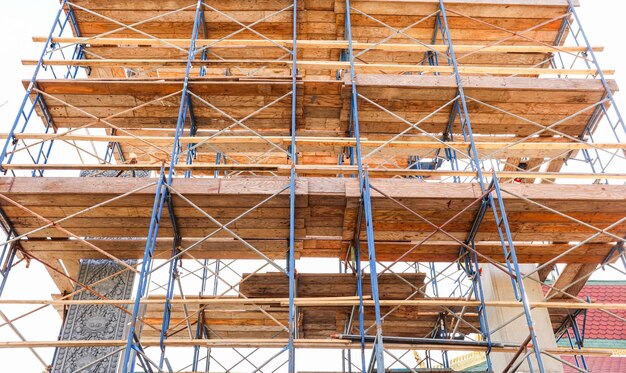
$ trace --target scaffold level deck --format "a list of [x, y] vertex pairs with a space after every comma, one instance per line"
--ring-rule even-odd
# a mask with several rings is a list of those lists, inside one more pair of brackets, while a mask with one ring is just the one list
[[[150, 219], [155, 180], [117, 178], [103, 183], [97, 178], [49, 178], [40, 179], [26, 178], [7, 178], [0, 180], [3, 209], [19, 234], [28, 234], [29, 239], [20, 241], [26, 251], [47, 258], [103, 258], [102, 253], [69, 236], [54, 226], [37, 229], [46, 223], [39, 215], [63, 227], [95, 244], [112, 255], [124, 259], [141, 257]], [[373, 215], [375, 219], [377, 257], [384, 261], [406, 260], [424, 262], [453, 262], [458, 256], [459, 244], [451, 239], [464, 240], [483, 196], [477, 184], [442, 184], [416, 183], [410, 179], [373, 180], [372, 185], [386, 194], [372, 193]], [[608, 233], [620, 237], [626, 234], [626, 222], [620, 222], [626, 203], [626, 193], [621, 186], [593, 185], [558, 185], [542, 184], [518, 185], [512, 184], [501, 187], [511, 195], [504, 195], [512, 234], [520, 263], [543, 263], [569, 250], [568, 242], [583, 241], [598, 230], [610, 227]], [[343, 257], [355, 231], [359, 196], [358, 181], [347, 178], [299, 178], [296, 184], [296, 236], [298, 257]], [[243, 177], [230, 179], [175, 179], [172, 188], [224, 224], [281, 190], [289, 181], [285, 177]], [[256, 244], [270, 258], [284, 257], [284, 243], [288, 238], [288, 193], [283, 192], [229, 226], [237, 235]], [[220, 227], [178, 196], [173, 196], [173, 204], [183, 244], [208, 235]], [[196, 258], [260, 258], [257, 254], [223, 230], [187, 253]], [[616, 241], [612, 236], [600, 235], [558, 260], [562, 263], [602, 263]], [[487, 218], [477, 237], [477, 251], [497, 261], [503, 260], [494, 224]], [[157, 253], [169, 255], [173, 231], [164, 211]], [[409, 251], [416, 243], [430, 235], [434, 228], [430, 223], [440, 225], [454, 217], [444, 232], [438, 233], [422, 246]], [[431, 221], [423, 221], [387, 197], [398, 201]], [[562, 216], [545, 208], [553, 209], [567, 215]], [[106, 237], [116, 240], [99, 239], [95, 237]], [[526, 198], [540, 205], [521, 199]]]
[[[531, 159], [554, 164], [551, 172], [558, 171], [564, 160], [581, 149], [620, 148], [620, 144], [581, 146], [577, 139], [596, 119], [595, 105], [603, 100], [605, 89], [600, 81], [581, 79], [543, 79], [512, 77], [465, 76], [463, 80], [480, 159]], [[177, 120], [182, 80], [97, 80], [39, 80], [31, 96], [32, 100], [42, 97], [50, 117], [59, 132], [47, 139], [70, 139], [75, 131], [68, 128], [104, 128], [117, 134], [124, 159], [156, 165], [171, 154], [171, 142]], [[226, 154], [235, 163], [264, 165], [289, 165], [288, 148], [291, 117], [290, 80], [234, 77], [193, 80], [189, 82], [197, 139], [182, 139], [189, 144], [194, 142], [196, 163], [213, 162], [218, 152]], [[458, 150], [461, 159], [470, 143], [440, 143], [438, 131], [447, 126], [458, 86], [452, 76], [402, 76], [361, 74], [357, 78], [359, 93], [361, 140], [365, 163], [371, 166], [390, 165], [395, 169], [407, 168], [408, 156], [427, 157], [447, 149]], [[345, 81], [299, 81], [296, 107], [298, 159], [300, 165], [334, 165], [346, 147], [356, 144], [350, 134], [350, 80]], [[461, 119], [457, 118], [449, 127], [450, 133], [462, 133]], [[117, 138], [87, 138], [82, 139], [107, 142]], [[618, 91], [615, 82], [609, 81], [613, 92]], [[238, 119], [246, 128], [237, 124]]]
[[[186, 59], [186, 52], [170, 46], [182, 43], [174, 39], [189, 38], [194, 20], [195, 2], [190, 0], [164, 2], [114, 2], [72, 1], [77, 27], [83, 37], [136, 38], [149, 35], [163, 41], [138, 43], [119, 40], [115, 44], [86, 41], [85, 59], [92, 60], [111, 58], [154, 59]], [[484, 46], [497, 41], [499, 45], [532, 45], [539, 41], [546, 45], [559, 46], [565, 39], [560, 37], [562, 20], [569, 18], [567, 1], [558, 0], [539, 3], [520, 1], [453, 1], [448, 4], [450, 32], [458, 45]], [[253, 0], [244, 2], [232, 1], [206, 1], [202, 20], [211, 39], [197, 44], [210, 46], [212, 52], [226, 60], [240, 60], [238, 68], [230, 69], [236, 76], [249, 71], [249, 51], [236, 44], [238, 40], [248, 41], [243, 47], [254, 47], [256, 57], [272, 60], [280, 58], [286, 51], [277, 46], [292, 39], [292, 2], [284, 0]], [[352, 31], [356, 52], [368, 51], [360, 59], [365, 63], [415, 64], [423, 60], [423, 51], [415, 40], [427, 40], [433, 44], [440, 44], [443, 38], [432, 35], [437, 26], [438, 1], [430, 0], [409, 3], [401, 1], [353, 1]], [[337, 61], [341, 57], [335, 41], [345, 41], [345, 3], [339, 0], [308, 0], [298, 2], [298, 36], [300, 45], [298, 60]], [[526, 67], [547, 66], [550, 53], [545, 51], [520, 51], [495, 55], [481, 48], [458, 58], [465, 65]], [[124, 77], [124, 69], [120, 67], [98, 67], [91, 73], [97, 77]], [[311, 76], [328, 77], [335, 73], [331, 70], [309, 65], [301, 71]], [[166, 76], [184, 73], [181, 69], [162, 67], [148, 70], [148, 74]], [[403, 31], [391, 39], [391, 43], [379, 45], [380, 39], [388, 37], [390, 27]], [[270, 74], [289, 76], [288, 66], [266, 70]], [[209, 70], [209, 75], [223, 75], [224, 68], [215, 67]], [[392, 43], [410, 45], [406, 48], [390, 48]], [[120, 28], [124, 25], [136, 25], [132, 29]], [[512, 37], [511, 32], [516, 32], [524, 37]], [[241, 30], [242, 25], [253, 25], [248, 29]], [[197, 75], [200, 71], [194, 68], [191, 75]], [[307, 41], [313, 41], [318, 44], [307, 45]], [[117, 23], [110, 22], [107, 17], [115, 19]], [[320, 44], [323, 40], [335, 44]]]

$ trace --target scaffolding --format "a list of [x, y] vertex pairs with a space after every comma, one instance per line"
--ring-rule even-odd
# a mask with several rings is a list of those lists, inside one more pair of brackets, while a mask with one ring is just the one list
[[[115, 356], [121, 372], [277, 371], [416, 372], [446, 369], [465, 352], [484, 352], [487, 371], [494, 371], [492, 356], [508, 356], [505, 371], [549, 371], [544, 365], [555, 361], [586, 373], [585, 357], [611, 353], [584, 347], [584, 321], [587, 309], [597, 309], [624, 322], [624, 304], [602, 304], [576, 296], [589, 278], [600, 270], [625, 275], [624, 244], [626, 240], [626, 127], [614, 97], [617, 85], [595, 56], [604, 49], [589, 42], [572, 0], [397, 0], [167, 0], [62, 0], [49, 35], [32, 37], [45, 45], [38, 60], [23, 60], [35, 68], [0, 155], [0, 220], [6, 236], [0, 256], [0, 295], [11, 282], [10, 271], [25, 270], [32, 260], [42, 264], [60, 290], [55, 299], [0, 299], [0, 307], [31, 305], [28, 312], [3, 318], [0, 328], [11, 328], [21, 340], [0, 342], [0, 349], [25, 348], [50, 371], [64, 348], [111, 347], [111, 353], [83, 365], [88, 370]], [[129, 322], [123, 339], [95, 340], [56, 339], [26, 340], [17, 326], [53, 306], [66, 318], [69, 306], [106, 305], [121, 310]], [[100, 293], [99, 284], [80, 281], [80, 266], [94, 258], [117, 264], [121, 273], [134, 278], [133, 296], [114, 300]], [[510, 279], [511, 300], [495, 299], [485, 286], [487, 268]], [[536, 326], [537, 309], [544, 312], [557, 339], [568, 339], [571, 347], [544, 347]], [[520, 320], [526, 328], [518, 340], [504, 340], [498, 334]], [[515, 309], [515, 316], [494, 324], [493, 313]], [[56, 350], [52, 361], [41, 358], [38, 348]], [[539, 301], [527, 287], [547, 292]], [[574, 364], [560, 358], [575, 355]], [[334, 356], [334, 362], [315, 357]]]

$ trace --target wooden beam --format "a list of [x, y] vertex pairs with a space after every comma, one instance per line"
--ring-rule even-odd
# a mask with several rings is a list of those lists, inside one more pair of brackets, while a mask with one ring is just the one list
[[74, 291], [75, 285], [69, 278], [63, 275], [64, 274], [72, 278], [77, 279], [77, 277], [72, 277], [66, 272], [61, 264], [61, 260], [56, 258], [52, 258], [46, 262], [47, 266], [44, 266], [46, 270], [49, 274], [56, 286], [62, 294], [68, 294]]
[[[188, 48], [190, 39], [163, 39], [141, 38], [108, 38], [53, 37], [51, 42], [60, 43], [74, 43], [95, 46], [150, 46], [171, 47], [171, 45]], [[517, 45], [508, 46], [498, 45], [455, 45], [455, 51], [461, 53], [477, 52], [486, 53], [533, 53], [566, 52], [573, 53], [584, 52], [588, 48], [580, 46]], [[197, 39], [195, 43], [199, 47], [209, 46], [213, 48], [247, 48], [274, 47], [278, 45], [289, 48], [293, 45], [293, 40], [274, 40], [270, 41], [260, 39], [256, 40], [214, 39]], [[420, 52], [435, 51], [443, 53], [447, 52], [449, 46], [438, 44], [396, 43], [381, 43], [383, 44], [353, 41], [353, 48], [360, 51], [365, 49], [404, 52]], [[327, 49], [348, 49], [348, 40], [297, 40], [298, 48]], [[32, 38], [34, 42], [46, 42], [48, 37], [36, 36]], [[602, 52], [605, 48], [601, 46], [592, 46], [593, 52]]]
[[556, 300], [559, 299], [565, 299], [569, 298], [567, 295], [577, 296], [587, 282], [590, 274], [596, 270], [598, 264], [585, 264], [571, 263], [566, 265], [553, 285], [554, 288], [564, 291], [566, 295], [557, 291], [551, 287], [546, 295], [546, 296]]
[[[138, 68], [145, 67], [178, 67], [182, 68], [187, 65], [187, 61], [182, 59], [178, 60], [170, 59], [92, 59], [70, 60], [58, 60], [44, 59], [43, 66], [77, 66], [100, 67], [134, 67]], [[598, 69], [556, 69], [525, 67], [508, 67], [476, 66], [458, 65], [458, 73], [467, 74], [512, 75], [538, 75], [542, 74], [559, 75], [598, 75]], [[376, 63], [369, 64], [357, 62], [354, 66], [356, 71], [363, 72], [382, 72], [393, 73], [408, 72], [431, 73], [454, 73], [454, 68], [450, 66], [441, 66], [394, 64]], [[289, 60], [193, 60], [192, 64], [197, 67], [202, 66], [238, 64], [254, 66], [280, 66], [289, 67], [293, 63]], [[338, 61], [307, 61], [297, 60], [298, 68], [335, 69], [350, 69], [350, 63]], [[37, 65], [39, 60], [22, 60], [23, 65]], [[614, 75], [615, 70], [602, 70], [603, 75]]]
[[[273, 305], [288, 306], [289, 298], [246, 298], [226, 297], [224, 298], [189, 298], [183, 299], [177, 298], [170, 300], [171, 304], [199, 305], [209, 307], [216, 305]], [[478, 301], [459, 299], [439, 298], [437, 299], [386, 300], [379, 300], [381, 306], [430, 307], [479, 307], [482, 303]], [[123, 300], [42, 300], [0, 299], [0, 304], [23, 305], [49, 305], [56, 306], [79, 305], [115, 305], [134, 304], [134, 300], [127, 299]], [[573, 301], [563, 301], [531, 302], [530, 307], [537, 308], [586, 309], [626, 310], [626, 303], [589, 303], [572, 300]], [[294, 303], [300, 307], [331, 307], [358, 306], [360, 300], [356, 297], [327, 297], [305, 298], [295, 298]], [[484, 301], [485, 306], [497, 308], [518, 308], [523, 306], [517, 301]], [[161, 305], [165, 303], [165, 299], [141, 299], [139, 303], [149, 305]], [[366, 296], [363, 304], [369, 307], [374, 306], [374, 302]]]
[[[68, 276], [73, 279], [78, 280], [79, 276], [80, 268], [80, 260], [76, 259], [63, 258], [61, 261], [62, 261], [63, 266], [64, 266]], [[72, 285], [71, 289], [68, 293], [72, 292], [75, 286], [76, 285], [72, 283]], [[63, 289], [58, 289], [62, 292], [63, 292]]]
[[[243, 305], [280, 305], [281, 303], [288, 302], [289, 298], [242, 298], [231, 296], [210, 298], [172, 298], [169, 303], [174, 304], [200, 305], [204, 306], [227, 305], [232, 305], [236, 306]], [[55, 306], [78, 305], [115, 305], [134, 304], [136, 300], [130, 299], [121, 299], [117, 300], [107, 299], [77, 300], [73, 299], [59, 300], [52, 300], [0, 299], [0, 304], [27, 305], [50, 305]], [[349, 297], [327, 297], [305, 298], [294, 298], [303, 301], [314, 300], [319, 303], [324, 303], [328, 301], [359, 301], [359, 296], [351, 296]], [[161, 305], [165, 304], [165, 298], [145, 298], [140, 300], [140, 304], [151, 305]], [[369, 299], [371, 296], [364, 296], [364, 299]]]
[[555, 263], [552, 263], [542, 268], [538, 271], [538, 275], [541, 282], [545, 282], [548, 277], [553, 270], [556, 265]]
[[[523, 142], [512, 145], [514, 138], [510, 142], [500, 141], [476, 141], [476, 150], [493, 152], [504, 148], [512, 150], [554, 150], [559, 151], [591, 149], [613, 150], [618, 149], [626, 150], [626, 143], [603, 143], [561, 142], [549, 137], [534, 139], [528, 142]], [[184, 136], [179, 138], [180, 144], [195, 144], [199, 143], [216, 144], [238, 144], [245, 146], [250, 143], [265, 144], [269, 141], [276, 144], [291, 144], [291, 137], [285, 136], [268, 136], [262, 138], [258, 136], [219, 136], [215, 137], [205, 136]], [[146, 145], [136, 137], [130, 136], [106, 136], [69, 134], [17, 133], [13, 137], [20, 140], [56, 140], [61, 139], [69, 141], [116, 142], [123, 144], [140, 145]], [[441, 142], [420, 140], [414, 141], [396, 140], [388, 143], [382, 140], [370, 140], [361, 137], [361, 146], [373, 148], [381, 146], [392, 148], [431, 149], [433, 150], [451, 148], [463, 149], [470, 146], [470, 142], [460, 141]], [[307, 145], [334, 146], [356, 146], [356, 138], [326, 137], [312, 137], [296, 136], [296, 142]], [[142, 139], [156, 145], [172, 145], [174, 138], [167, 136], [138, 136]], [[0, 133], [0, 140], [8, 137], [8, 133]]]
[[[161, 167], [161, 163], [155, 164], [0, 164], [0, 169], [9, 170], [99, 170], [103, 171], [108, 170], [141, 170], [158, 171]], [[190, 170], [207, 171], [239, 171], [262, 172], [272, 172], [282, 175], [289, 175], [292, 165], [252, 164], [229, 164], [197, 163], [195, 164], [176, 164], [175, 169], [182, 171]], [[593, 179], [626, 180], [626, 173], [605, 173], [601, 174], [585, 173], [576, 173], [501, 171], [496, 174], [502, 178], [544, 178], [567, 179]], [[368, 169], [369, 175], [378, 176], [400, 175], [409, 176], [436, 177], [451, 177], [455, 176], [466, 177], [474, 177], [478, 174], [474, 171], [439, 170], [399, 169], [375, 168]], [[312, 175], [334, 175], [339, 174], [350, 175], [358, 173], [358, 168], [353, 166], [296, 165], [296, 171]], [[167, 163], [164, 168], [169, 169], [171, 164]]]
[[[218, 348], [282, 348], [288, 343], [288, 339], [175, 339], [171, 338], [163, 341], [164, 346], [175, 347], [189, 347], [196, 346]], [[0, 349], [21, 348], [84, 347], [120, 347], [126, 345], [127, 340], [62, 340], [60, 341], [34, 341], [0, 342]], [[296, 348], [331, 349], [360, 349], [360, 343], [337, 339], [297, 339], [293, 341]], [[555, 348], [541, 350], [556, 355], [578, 355], [583, 354], [587, 356], [612, 356], [612, 350]], [[406, 344], [394, 344], [385, 344], [385, 349], [396, 350], [441, 350], [442, 345]], [[446, 350], [463, 351], [486, 351], [488, 347], [446, 345]], [[152, 347], [161, 345], [159, 338], [142, 338], [141, 343], [143, 347]], [[519, 347], [492, 347], [490, 352], [516, 352]], [[371, 342], [365, 344], [371, 347]]]
[[[409, 307], [413, 306], [418, 307], [424, 307], [428, 306], [435, 307], [439, 306], [452, 307], [458, 306], [463, 307], [480, 307], [481, 301], [466, 301], [439, 299], [435, 300], [429, 300], [421, 299], [419, 300], [380, 300], [380, 305], [392, 307], [398, 306]], [[586, 309], [626, 310], [626, 304], [603, 303], [567, 302], [530, 302], [531, 307], [536, 308]], [[346, 306], [358, 306], [359, 302], [355, 300], [326, 300], [323, 302], [319, 302], [309, 299], [296, 299], [295, 304], [299, 307], [323, 307]], [[485, 301], [486, 307], [503, 308], [518, 308], [523, 306], [519, 302], [505, 301]], [[362, 303], [366, 306], [374, 306], [374, 302], [367, 300]], [[289, 301], [283, 301], [281, 305], [288, 305]]]

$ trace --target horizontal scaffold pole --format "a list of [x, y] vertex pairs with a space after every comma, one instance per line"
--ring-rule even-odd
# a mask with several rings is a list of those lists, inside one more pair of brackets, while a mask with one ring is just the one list
[[[621, 149], [626, 150], [626, 143], [608, 143], [560, 142], [553, 138], [539, 139], [532, 141], [517, 143], [502, 141], [490, 141], [478, 138], [475, 147], [480, 151], [494, 151], [504, 148], [511, 150], [564, 150], [605, 149]], [[108, 142], [113, 141], [123, 144], [140, 145], [143, 144], [138, 138], [157, 145], [172, 145], [172, 138], [167, 136], [121, 136], [99, 135], [25, 133], [13, 135], [18, 140], [54, 140]], [[210, 144], [239, 144], [243, 145], [252, 143], [264, 144], [270, 141], [279, 144], [288, 144], [292, 141], [290, 136], [266, 136], [262, 138], [255, 136], [221, 136], [217, 137], [205, 136], [184, 136], [179, 138], [181, 144], [205, 143]], [[361, 147], [380, 147], [378, 146], [419, 149], [444, 149], [452, 147], [465, 148], [471, 144], [466, 141], [452, 141], [446, 142], [415, 140], [416, 141], [396, 140], [391, 142], [379, 140], [370, 140], [361, 136]], [[296, 142], [304, 145], [337, 146], [355, 146], [356, 138], [320, 137], [296, 137]], [[1, 133], [0, 139], [7, 138], [9, 134]]]
[[[82, 38], [78, 37], [54, 37], [51, 42], [58, 43], [66, 43], [87, 44], [93, 46], [157, 46], [166, 47], [174, 45], [181, 47], [188, 47], [190, 39], [168, 39], [97, 37]], [[455, 50], [462, 52], [503, 53], [519, 53], [584, 52], [588, 49], [583, 46], [518, 45], [455, 45]], [[237, 48], [274, 47], [278, 45], [288, 48], [292, 47], [293, 40], [238, 39], [196, 39], [196, 46], [209, 46], [213, 48], [224, 48], [233, 47]], [[443, 53], [447, 52], [447, 45], [437, 44], [397, 43], [380, 43], [352, 42], [354, 50], [373, 50], [419, 52], [435, 51]], [[333, 49], [344, 49], [348, 47], [348, 40], [297, 40], [298, 48]], [[32, 38], [34, 42], [46, 42], [48, 38], [41, 36], [36, 36]], [[593, 50], [600, 53], [604, 50], [604, 46], [594, 46]]]
[[[152, 68], [157, 67], [178, 67], [183, 68], [187, 65], [185, 60], [177, 59], [122, 59], [58, 60], [47, 59], [43, 61], [43, 66], [75, 66], [98, 67], [116, 67], [120, 66], [137, 68], [146, 67]], [[516, 75], [564, 74], [569, 75], [598, 75], [598, 69], [552, 69], [529, 67], [503, 67], [458, 65], [458, 72], [462, 74]], [[385, 72], [393, 73], [404, 72], [429, 73], [456, 73], [453, 66], [414, 65], [377, 63], [354, 63], [354, 69], [359, 72], [372, 72], [376, 73]], [[191, 62], [194, 67], [215, 65], [216, 66], [233, 64], [251, 66], [282, 66], [287, 67], [291, 66], [291, 61], [275, 60], [265, 60], [217, 59], [212, 60], [195, 60]], [[298, 60], [298, 68], [351, 69], [350, 62], [334, 61], [306, 61]], [[39, 61], [26, 59], [21, 61], [25, 66], [37, 65]], [[602, 70], [603, 75], [614, 75], [616, 70]]]
[[[287, 344], [287, 339], [179, 339], [169, 338], [162, 343], [169, 347], [189, 347], [197, 345], [212, 348], [282, 348]], [[0, 342], [0, 349], [15, 348], [43, 348], [66, 347], [117, 347], [122, 346], [127, 342], [122, 340], [62, 340], [60, 341], [30, 341]], [[314, 339], [297, 339], [293, 341], [297, 348], [326, 349], [360, 349], [360, 344], [348, 340]], [[583, 349], [553, 348], [551, 349], [542, 349], [542, 351], [559, 355], [578, 355], [583, 354], [587, 356], [612, 356], [612, 350], [581, 348]], [[442, 345], [410, 344], [391, 343], [385, 346], [385, 349], [394, 350], [409, 350], [413, 349], [424, 350], [440, 350]], [[447, 350], [466, 351], [486, 351], [487, 347], [471, 346], [457, 346], [451, 345], [446, 347]], [[142, 347], [148, 347], [159, 346], [159, 338], [142, 338]], [[499, 352], [506, 353], [516, 352], [519, 346], [513, 347], [493, 347], [490, 352]], [[371, 343], [366, 344], [371, 347]]]
[[[168, 301], [172, 304], [182, 304], [206, 306], [206, 307], [228, 305], [279, 305], [284, 306], [289, 304], [289, 298], [193, 298], [179, 299], [175, 298]], [[404, 306], [437, 307], [441, 306], [454, 307], [477, 307], [481, 305], [481, 301], [458, 299], [420, 299], [418, 300], [380, 300], [381, 306]], [[50, 305], [57, 306], [80, 305], [114, 305], [133, 304], [134, 300], [17, 300], [3, 299], [0, 304], [28, 305]], [[596, 303], [578, 302], [574, 300], [571, 301], [529, 302], [532, 308], [586, 309], [601, 309], [626, 310], [626, 303]], [[301, 307], [322, 307], [359, 306], [358, 296], [352, 297], [295, 298], [294, 303]], [[513, 308], [523, 307], [520, 303], [515, 301], [485, 301], [485, 305], [490, 307]], [[139, 304], [154, 305], [160, 305], [165, 303], [165, 298], [161, 299], [141, 299]], [[364, 300], [364, 305], [373, 306], [373, 300]]]

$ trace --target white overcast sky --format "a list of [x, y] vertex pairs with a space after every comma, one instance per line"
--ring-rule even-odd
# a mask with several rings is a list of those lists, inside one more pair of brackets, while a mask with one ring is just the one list
[[[1, 2], [0, 23], [0, 39], [2, 47], [0, 51], [0, 106], [0, 132], [5, 133], [9, 131], [24, 93], [20, 80], [31, 78], [33, 67], [22, 67], [20, 59], [37, 59], [41, 51], [42, 45], [33, 43], [31, 37], [35, 35], [39, 36], [48, 34], [53, 17], [58, 7], [58, 0], [5, 0]], [[617, 69], [616, 79], [622, 88], [626, 87], [626, 67], [623, 62], [626, 58], [626, 48], [624, 48], [624, 35], [626, 35], [626, 2], [615, 0], [581, 0], [579, 11], [584, 25], [593, 45], [602, 45], [606, 47], [606, 51], [598, 55], [604, 69]], [[26, 298], [48, 298], [56, 289], [46, 275], [40, 276], [45, 270], [34, 263], [31, 270], [21, 269], [13, 273], [4, 295], [5, 299]], [[27, 350], [0, 350], [1, 372], [41, 372], [41, 367]], [[41, 340], [43, 335], [49, 338], [58, 332], [58, 323], [45, 322], [57, 317], [52, 309], [48, 308], [35, 318], [19, 324], [21, 330], [29, 339]], [[13, 335], [4, 327], [0, 332], [0, 340], [15, 340]], [[626, 95], [618, 94], [619, 106], [626, 111]], [[41, 351], [46, 360], [51, 356], [49, 351]], [[19, 314], [11, 311], [12, 315]]]

